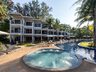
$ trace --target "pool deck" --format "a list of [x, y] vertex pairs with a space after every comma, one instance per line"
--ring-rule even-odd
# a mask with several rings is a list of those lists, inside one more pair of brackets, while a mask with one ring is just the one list
[[[0, 72], [49, 72], [47, 71], [41, 71], [36, 69], [32, 69], [25, 65], [22, 61], [22, 57], [26, 54], [33, 51], [33, 52], [39, 49], [48, 48], [56, 48], [56, 46], [52, 45], [48, 47], [41, 47], [43, 46], [39, 47], [38, 46], [36, 47], [37, 46], [29, 47], [25, 47], [23, 46], [17, 50], [13, 51], [8, 54], [0, 56]], [[96, 65], [85, 61], [83, 61], [81, 65], [77, 68], [71, 70], [63, 71], [61, 72], [96, 72]]]

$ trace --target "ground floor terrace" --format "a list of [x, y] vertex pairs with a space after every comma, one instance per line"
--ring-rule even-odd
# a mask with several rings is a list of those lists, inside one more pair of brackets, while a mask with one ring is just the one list
[[[57, 48], [57, 47], [53, 45], [49, 45], [47, 46], [47, 44], [45, 44], [46, 46], [43, 47], [42, 45], [44, 45], [44, 44], [40, 43], [42, 44], [39, 44], [35, 46], [31, 47], [27, 47], [21, 46], [22, 47], [18, 49], [14, 51], [13, 51], [6, 55], [0, 56], [0, 72], [48, 72], [46, 71], [42, 71], [35, 69], [33, 69], [27, 66], [23, 63], [22, 58], [23, 56], [31, 51], [33, 51], [33, 52], [39, 49], [46, 48]], [[77, 68], [71, 70], [63, 71], [64, 72], [96, 72], [96, 65], [85, 61], [83, 61], [81, 65]]]
[[25, 42], [30, 42], [34, 43], [35, 42], [48, 41], [52, 40], [53, 41], [57, 41], [61, 40], [66, 39], [67, 36], [57, 36], [53, 35], [55, 36], [51, 35], [10, 35], [10, 40], [11, 44], [13, 41], [13, 43], [20, 42], [20, 43]]

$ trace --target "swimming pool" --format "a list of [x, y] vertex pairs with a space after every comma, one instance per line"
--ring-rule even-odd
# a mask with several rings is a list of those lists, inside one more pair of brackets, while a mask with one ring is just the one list
[[82, 48], [78, 46], [78, 43], [74, 42], [68, 42], [70, 43], [58, 44], [57, 45], [58, 47], [67, 51], [71, 53], [78, 54], [81, 56], [82, 56], [82, 59], [83, 57], [86, 61], [96, 64], [96, 61], [95, 54], [94, 50], [90, 49]]
[[54, 71], [60, 70], [58, 71], [70, 69], [77, 67], [81, 64], [82, 60], [82, 57], [78, 55], [73, 53], [69, 53], [68, 51], [60, 49], [42, 49], [40, 50], [39, 50], [35, 52], [31, 52], [24, 56], [23, 59], [24, 63], [30, 67], [39, 69], [44, 70], [48, 70], [53, 71], [56, 70]]

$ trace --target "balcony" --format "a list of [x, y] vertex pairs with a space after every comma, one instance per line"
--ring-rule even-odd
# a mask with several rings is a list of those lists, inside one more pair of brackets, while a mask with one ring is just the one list
[[54, 35], [54, 32], [53, 31], [49, 31], [48, 34], [50, 35]]
[[31, 27], [32, 27], [32, 22], [25, 22], [24, 26], [28, 27], [26, 26]]
[[42, 28], [41, 24], [34, 24], [34, 29], [42, 29]]
[[10, 34], [17, 35], [18, 35], [22, 34], [19, 29], [18, 31], [15, 30], [11, 30]]
[[42, 34], [47, 34], [47, 31], [46, 30], [42, 30]]
[[15, 28], [13, 27], [12, 26], [11, 33], [20, 33], [21, 29], [20, 28], [16, 28], [15, 26]]
[[42, 28], [43, 30], [47, 30], [48, 29], [48, 25], [46, 24], [42, 24]]
[[41, 30], [34, 30], [34, 35], [42, 35], [41, 32]]
[[11, 20], [11, 24], [17, 24], [15, 25], [22, 24], [21, 20]]
[[25, 29], [24, 33], [28, 34], [32, 34], [32, 29]]
[[11, 33], [20, 33], [20, 31], [15, 31], [11, 30]]

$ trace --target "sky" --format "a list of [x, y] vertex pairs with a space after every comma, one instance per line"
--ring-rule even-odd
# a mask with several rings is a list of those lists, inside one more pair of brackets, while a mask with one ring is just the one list
[[[78, 23], [73, 21], [76, 19], [76, 14], [75, 16], [76, 11], [75, 11], [77, 6], [75, 5], [76, 6], [72, 6], [74, 3], [75, 2], [78, 0], [37, 0], [41, 3], [43, 1], [44, 2], [50, 7], [52, 7], [52, 11], [51, 14], [52, 14], [54, 18], [58, 18], [59, 19], [61, 23], [66, 24], [68, 24], [73, 27], [76, 27], [77, 24]], [[17, 3], [23, 4], [31, 1], [33, 0], [14, 0], [12, 1], [16, 4]]]

